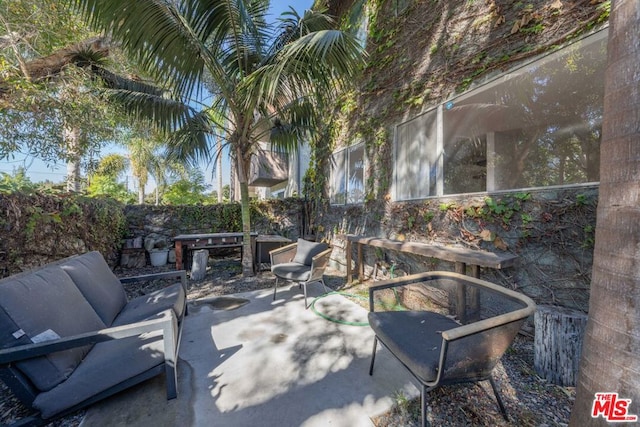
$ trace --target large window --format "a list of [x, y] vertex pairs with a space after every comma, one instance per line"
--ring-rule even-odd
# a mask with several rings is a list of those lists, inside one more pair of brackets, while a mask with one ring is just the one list
[[331, 159], [330, 198], [332, 204], [345, 204], [362, 203], [364, 200], [364, 164], [365, 160], [364, 149], [364, 144], [358, 144], [339, 151], [333, 154]]
[[593, 35], [458, 97], [418, 117], [397, 126], [395, 136], [395, 167], [394, 194], [396, 200], [406, 200], [431, 196], [597, 182], [599, 178], [599, 149], [603, 109], [604, 77], [606, 62], [606, 30]]
[[395, 156], [396, 184], [396, 197], [401, 200], [422, 198], [436, 193], [438, 152], [437, 147], [437, 111], [431, 111], [405, 123], [397, 128]]

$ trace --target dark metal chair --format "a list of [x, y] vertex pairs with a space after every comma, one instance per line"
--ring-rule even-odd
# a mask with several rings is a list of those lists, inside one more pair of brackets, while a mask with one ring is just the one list
[[422, 426], [428, 425], [425, 413], [427, 392], [443, 385], [487, 380], [491, 385], [504, 418], [508, 420], [505, 408], [491, 373], [506, 350], [514, 340], [522, 324], [535, 310], [535, 304], [531, 299], [521, 294], [483, 280], [450, 272], [427, 272], [382, 282], [370, 288], [369, 293], [370, 311], [368, 317], [375, 336], [369, 374], [372, 376], [378, 340], [397, 358], [421, 385]]

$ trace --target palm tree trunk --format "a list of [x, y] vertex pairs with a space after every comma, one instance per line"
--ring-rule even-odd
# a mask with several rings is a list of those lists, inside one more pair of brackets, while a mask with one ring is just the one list
[[223, 192], [222, 175], [222, 142], [219, 137], [217, 140], [217, 170], [218, 192], [218, 203], [223, 203], [223, 197], [222, 190]]
[[618, 393], [618, 399], [630, 399], [627, 415], [640, 415], [640, 301], [640, 194], [640, 86], [636, 76], [640, 61], [640, 2], [636, 0], [612, 1], [608, 48], [608, 65], [606, 73], [603, 130], [601, 149], [599, 201], [597, 217], [595, 249], [588, 321], [580, 366], [575, 405], [572, 410], [570, 426], [609, 425], [605, 416], [605, 403], [599, 403], [594, 419], [593, 414], [595, 393]]
[[63, 129], [63, 139], [64, 143], [67, 148], [67, 153], [68, 157], [67, 164], [67, 181], [66, 188], [68, 192], [80, 192], [80, 162], [81, 158], [80, 147], [80, 131], [77, 127], [65, 125]]
[[242, 144], [237, 144], [235, 160], [237, 176], [240, 190], [240, 194], [243, 240], [243, 247], [242, 268], [244, 277], [254, 276], [253, 263], [253, 255], [251, 235], [251, 230], [250, 207], [248, 178], [249, 170], [249, 164], [244, 159], [242, 147]]
[[142, 205], [143, 203], [144, 205], [145, 194], [145, 190], [144, 186], [141, 181], [139, 181], [138, 192], [138, 204]]

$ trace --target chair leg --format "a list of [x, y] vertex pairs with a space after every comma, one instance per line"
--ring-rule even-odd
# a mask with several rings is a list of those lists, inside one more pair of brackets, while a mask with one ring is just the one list
[[378, 340], [377, 336], [374, 336], [373, 350], [372, 353], [370, 366], [369, 373], [370, 377], [372, 375], [373, 371], [374, 364], [375, 360], [377, 345]]
[[273, 300], [275, 301], [276, 297], [277, 288], [278, 282], [278, 278], [276, 275], [276, 278], [274, 288]]
[[509, 421], [507, 413], [500, 395], [496, 385], [492, 377], [490, 377], [489, 380], [493, 390], [501, 412], [505, 420], [505, 421]]
[[322, 283], [325, 293], [329, 293], [330, 291], [329, 287], [328, 289], [327, 287], [323, 279], [324, 278], [320, 279], [321, 284]]
[[301, 283], [301, 285], [303, 288], [304, 293], [305, 309], [308, 309], [309, 307], [309, 305], [307, 303], [307, 284], [305, 283]]

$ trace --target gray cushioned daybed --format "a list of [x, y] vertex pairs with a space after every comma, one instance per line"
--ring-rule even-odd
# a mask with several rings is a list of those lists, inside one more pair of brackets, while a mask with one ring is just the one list
[[[34, 425], [40, 425], [70, 413], [161, 373], [166, 373], [168, 399], [177, 397], [177, 377], [176, 368], [182, 320], [186, 313], [186, 274], [182, 270], [123, 279], [117, 279], [99, 252], [90, 252], [85, 254], [64, 259], [37, 269], [0, 280], [0, 377], [22, 402], [35, 411], [35, 415], [19, 422]], [[180, 282], [152, 293], [128, 301], [122, 284], [140, 280], [174, 279]]]

